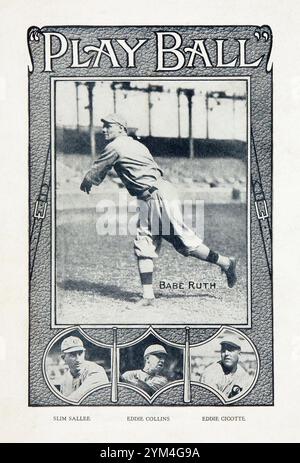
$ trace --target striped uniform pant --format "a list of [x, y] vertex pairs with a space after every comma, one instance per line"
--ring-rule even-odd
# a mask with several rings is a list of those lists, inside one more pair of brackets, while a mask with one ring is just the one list
[[202, 240], [195, 234], [195, 232], [184, 223], [180, 202], [175, 189], [171, 183], [162, 178], [157, 181], [155, 186], [157, 189], [146, 199], [142, 200], [138, 200], [139, 212], [139, 217], [137, 225], [137, 234], [134, 243], [134, 247], [135, 255], [139, 258], [157, 258], [161, 245], [163, 239], [171, 243], [178, 252], [185, 256], [189, 256], [190, 252], [194, 250], [202, 244]]

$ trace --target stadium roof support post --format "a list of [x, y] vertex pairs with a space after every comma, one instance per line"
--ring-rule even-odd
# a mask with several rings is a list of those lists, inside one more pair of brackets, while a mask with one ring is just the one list
[[235, 102], [238, 100], [245, 100], [245, 102], [247, 98], [246, 95], [236, 95], [234, 92], [233, 95], [227, 95], [225, 91], [214, 91], [210, 92], [206, 92], [205, 98], [206, 108], [206, 139], [209, 139], [209, 111], [213, 111], [213, 107], [209, 107], [209, 100], [211, 97], [212, 101], [215, 101], [218, 106], [220, 105], [220, 101], [218, 100], [227, 99], [232, 100], [233, 104], [232, 108], [233, 112], [233, 139], [235, 139]]
[[209, 94], [210, 93], [206, 92], [205, 97], [206, 116], [206, 139], [209, 139]]
[[149, 84], [148, 87], [148, 117], [149, 129], [148, 127], [149, 137], [153, 136], [152, 135], [152, 124], [151, 115], [151, 111], [153, 104], [151, 100], [151, 84]]
[[181, 90], [179, 87], [176, 91], [177, 95], [177, 100], [178, 116], [178, 138], [181, 138], [181, 131], [180, 110], [180, 98]]
[[75, 81], [76, 97], [76, 129], [79, 134], [79, 90], [78, 88], [81, 83], [77, 81]]
[[96, 157], [96, 150], [95, 135], [95, 131], [93, 118], [94, 114], [93, 101], [93, 92], [95, 84], [95, 82], [91, 81], [85, 83], [86, 86], [88, 91], [88, 99], [89, 103], [86, 107], [89, 111], [89, 127], [90, 143], [90, 147], [92, 159]]
[[193, 100], [192, 100], [195, 93], [194, 89], [188, 88], [178, 88], [177, 90], [178, 104], [178, 128], [180, 131], [180, 104], [179, 100], [180, 98], [180, 94], [183, 93], [186, 97], [188, 101], [188, 120], [189, 140], [189, 158], [193, 159], [194, 155], [194, 142], [192, 128], [192, 112]]
[[113, 86], [113, 109], [115, 114], [117, 112], [116, 99], [116, 88], [117, 87]]
[[163, 86], [157, 85], [148, 84], [148, 86], [144, 88], [138, 87], [137, 86], [133, 87], [130, 82], [125, 82], [127, 81], [121, 82], [115, 81], [110, 85], [113, 91], [114, 103], [114, 112], [116, 112], [116, 91], [117, 89], [128, 92], [131, 91], [139, 92], [143, 92], [147, 94], [148, 112], [148, 133], [149, 137], [152, 136], [152, 123], [151, 112], [153, 105], [151, 96], [152, 92], [157, 92], [162, 93], [164, 90]]
[[118, 82], [113, 81], [110, 86], [111, 86], [111, 87], [113, 94], [113, 112], [115, 113], [117, 112], [116, 91], [118, 83]]
[[[152, 92], [157, 92], [162, 93], [164, 90], [163, 86], [149, 84], [147, 88], [143, 89], [138, 89], [138, 90], [146, 92], [148, 95], [148, 114], [149, 130], [148, 128], [149, 137], [153, 136], [152, 135], [152, 123], [151, 112], [153, 105], [151, 96], [152, 94]], [[137, 90], [137, 88], [133, 88], [133, 90]]]
[[188, 111], [189, 131], [189, 158], [193, 159], [194, 155], [194, 143], [192, 129], [192, 107], [193, 103], [192, 99], [195, 93], [193, 89], [183, 89], [183, 93], [186, 95], [188, 102]]

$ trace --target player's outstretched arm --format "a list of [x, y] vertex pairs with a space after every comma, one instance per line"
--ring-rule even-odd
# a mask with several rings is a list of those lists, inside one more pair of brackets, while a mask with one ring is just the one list
[[118, 158], [118, 154], [112, 146], [111, 147], [112, 143], [105, 148], [98, 159], [94, 163], [92, 168], [88, 171], [83, 180], [81, 184], [80, 189], [88, 194], [90, 191], [93, 185], [100, 185]]

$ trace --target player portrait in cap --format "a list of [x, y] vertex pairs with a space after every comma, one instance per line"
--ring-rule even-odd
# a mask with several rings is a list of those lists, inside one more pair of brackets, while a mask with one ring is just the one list
[[[136, 387], [144, 391], [150, 396], [177, 379], [182, 379], [182, 354], [179, 350], [158, 341], [154, 339], [154, 343], [149, 344], [149, 340], [143, 342], [133, 347], [125, 349], [121, 353], [121, 381], [125, 383]], [[139, 368], [131, 369], [130, 366], [137, 366], [138, 364]]]
[[103, 123], [103, 126], [117, 124], [120, 126], [127, 132], [127, 125], [128, 127], [127, 121], [123, 115], [119, 113], [111, 113], [101, 118], [101, 122]]
[[220, 394], [226, 402], [237, 399], [241, 396], [246, 394], [254, 383], [257, 376], [258, 360], [256, 353], [248, 340], [240, 334], [227, 330], [219, 336], [201, 347], [192, 349], [192, 359], [191, 363], [192, 371], [192, 379], [197, 380], [202, 384], [208, 386]]
[[106, 370], [109, 368], [110, 358], [108, 350], [94, 345], [81, 337], [77, 335], [69, 335], [57, 341], [49, 351], [46, 360], [46, 375], [52, 386], [64, 397], [73, 402], [79, 402], [83, 397], [96, 388], [109, 383], [108, 375]]

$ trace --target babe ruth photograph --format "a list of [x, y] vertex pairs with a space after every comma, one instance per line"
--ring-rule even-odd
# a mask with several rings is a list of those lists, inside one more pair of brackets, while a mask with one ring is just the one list
[[54, 201], [55, 227], [52, 319], [53, 327], [74, 324], [101, 326], [114, 324], [201, 325], [231, 324], [248, 326], [250, 308], [248, 231], [248, 107], [249, 81], [242, 79], [171, 80], [132, 80], [128, 81], [55, 79], [53, 83], [55, 144], [54, 164], [56, 184]]
[[96, 346], [77, 334], [77, 331], [74, 336], [72, 333], [58, 340], [50, 349], [45, 359], [45, 374], [53, 390], [71, 402], [78, 402], [90, 392], [99, 387], [108, 384], [111, 370], [110, 361], [110, 350]]
[[237, 399], [247, 394], [255, 383], [258, 375], [258, 357], [253, 346], [243, 335], [232, 330], [223, 330], [220, 334], [210, 341], [200, 346], [191, 349], [191, 380], [207, 386], [218, 393], [226, 402]]
[[146, 339], [135, 345], [130, 347], [124, 348], [120, 350], [120, 381], [122, 383], [136, 387], [147, 393], [150, 397], [159, 390], [175, 381], [183, 379], [183, 350], [157, 340], [154, 336], [150, 335]]

